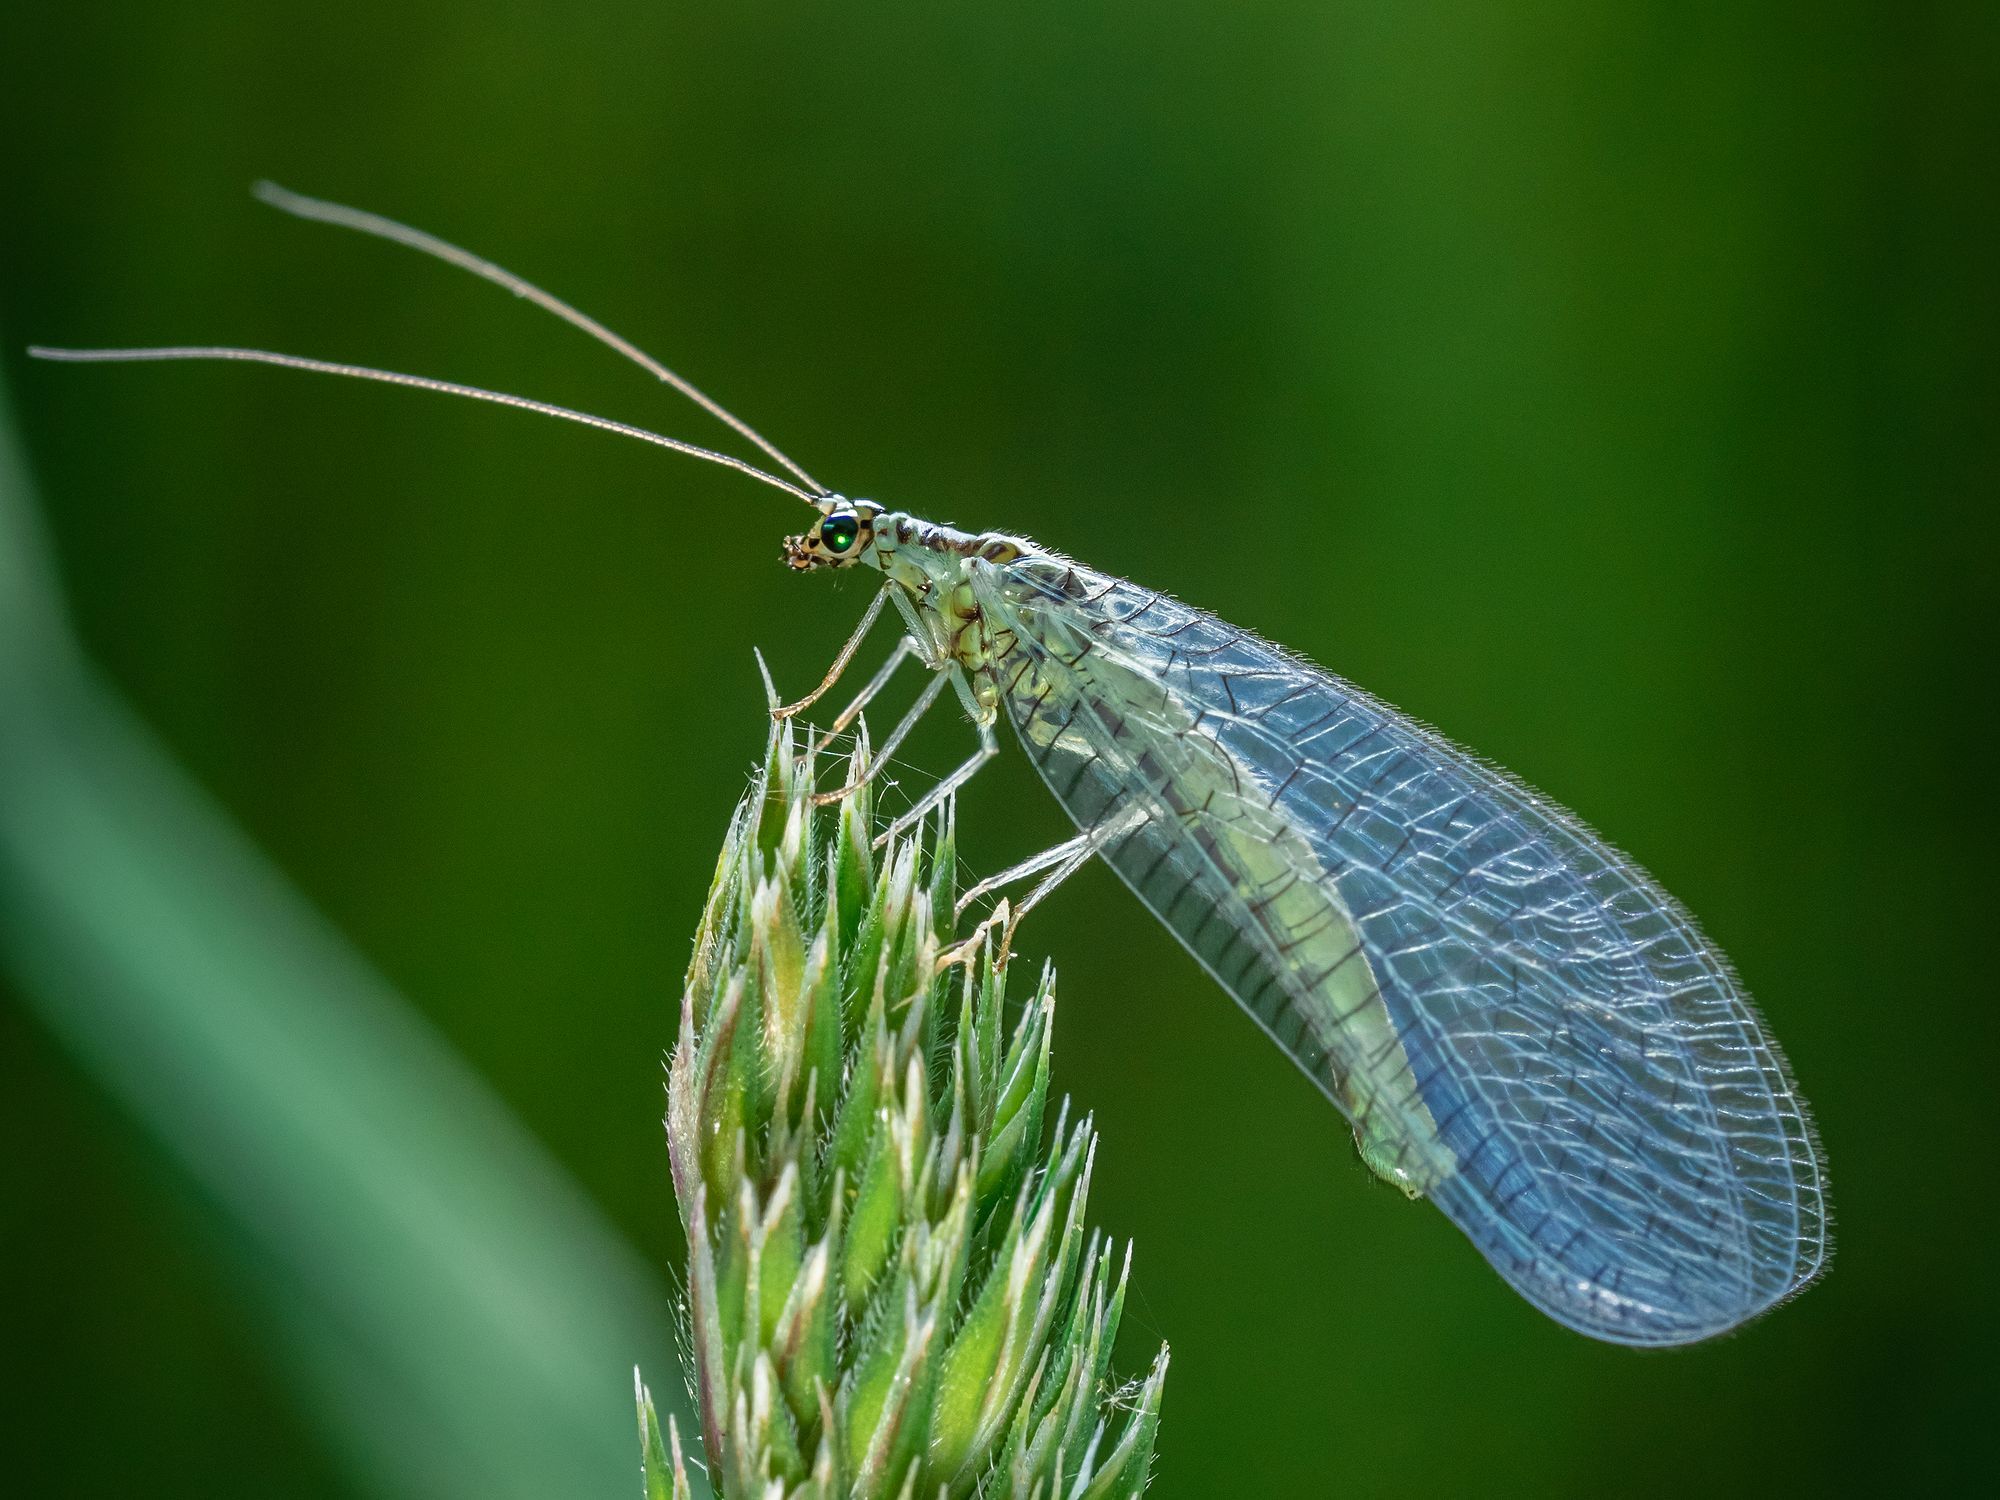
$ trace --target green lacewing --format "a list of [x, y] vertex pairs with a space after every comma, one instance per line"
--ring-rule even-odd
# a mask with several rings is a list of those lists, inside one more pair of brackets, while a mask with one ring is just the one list
[[593, 319], [497, 265], [397, 221], [262, 185], [258, 194], [284, 211], [398, 242], [495, 282], [610, 346], [725, 424], [782, 474], [723, 452], [548, 403], [425, 377], [258, 350], [208, 346], [31, 352], [68, 361], [241, 360], [402, 385], [508, 405], [618, 433], [740, 471], [815, 508], [811, 526], [785, 543], [794, 570], [875, 569], [883, 583], [818, 690], [779, 712], [802, 712], [834, 685], [887, 605], [903, 622], [894, 652], [838, 719], [850, 723], [906, 660], [934, 675], [870, 762], [878, 766], [950, 686], [977, 731], [978, 748], [903, 816], [928, 815], [996, 754], [1002, 718], [1079, 832], [973, 889], [1040, 877], [1006, 919], [1010, 925], [1088, 858], [1103, 859], [1345, 1116], [1371, 1172], [1442, 1209], [1516, 1290], [1555, 1319], [1600, 1340], [1674, 1346], [1725, 1332], [1797, 1292], [1819, 1272], [1829, 1247], [1823, 1158], [1804, 1098], [1728, 961], [1653, 878], [1559, 806], [1359, 688], [1221, 619], [1006, 532], [970, 533], [832, 491], [696, 387]]

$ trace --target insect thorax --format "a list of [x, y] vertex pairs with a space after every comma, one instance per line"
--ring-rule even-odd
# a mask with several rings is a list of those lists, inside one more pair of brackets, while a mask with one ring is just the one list
[[1027, 554], [1027, 543], [993, 533], [975, 534], [898, 512], [885, 511], [874, 517], [872, 543], [862, 561], [873, 565], [901, 589], [930, 638], [926, 643], [940, 659], [956, 662], [975, 678], [991, 665], [990, 649], [972, 582], [973, 568], [982, 563], [1001, 568]]

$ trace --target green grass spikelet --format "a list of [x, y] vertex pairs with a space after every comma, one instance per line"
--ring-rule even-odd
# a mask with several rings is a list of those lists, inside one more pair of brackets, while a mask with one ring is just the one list
[[[882, 848], [867, 786], [815, 804], [819, 767], [781, 722], [755, 785], [730, 825], [697, 933], [669, 1082], [668, 1135], [675, 1187], [689, 1241], [689, 1344], [710, 1480], [722, 1496], [761, 1499], [1134, 1496], [1145, 1489], [1167, 1361], [1164, 1347], [1143, 1382], [1119, 1388], [1109, 1372], [1131, 1260], [1085, 1226], [1097, 1135], [1062, 1106], [1046, 1139], [1055, 980], [1046, 968], [1023, 1003], [1008, 1006], [1006, 965], [988, 946], [949, 964], [957, 837], [951, 808]], [[678, 1431], [660, 1426], [643, 1384], [638, 1392], [647, 1500], [676, 1500], [689, 1493]], [[838, 772], [845, 787], [868, 761], [865, 738]]]

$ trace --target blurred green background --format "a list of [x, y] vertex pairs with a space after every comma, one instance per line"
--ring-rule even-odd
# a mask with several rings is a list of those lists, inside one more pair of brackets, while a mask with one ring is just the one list
[[[530, 4], [165, 5], [9, 6], [0, 35], [0, 367], [81, 639], [142, 720], [548, 1149], [658, 1282], [623, 1306], [664, 1307], [681, 1253], [658, 1121], [681, 964], [726, 817], [762, 744], [754, 643], [786, 690], [813, 682], [867, 598], [865, 582], [787, 577], [776, 544], [801, 514], [749, 482], [612, 439], [472, 405], [249, 368], [29, 366], [24, 343], [237, 342], [485, 382], [712, 443], [720, 430], [575, 334], [450, 269], [252, 204], [257, 176], [417, 222], [545, 283], [706, 385], [830, 483], [944, 520], [1018, 530], [1283, 641], [1513, 767], [1645, 860], [1732, 954], [1787, 1047], [1829, 1146], [1839, 1248], [1825, 1284], [1740, 1336], [1674, 1355], [1596, 1347], [1530, 1312], [1439, 1217], [1368, 1181], [1333, 1114], [1104, 871], [1079, 876], [1024, 934], [1062, 966], [1056, 1078], [1102, 1125], [1097, 1217], [1139, 1243], [1127, 1365], [1172, 1342], [1157, 1494], [1937, 1492], [1989, 1469], [1994, 1386], [1992, 861], [1966, 775], [1987, 760], [1992, 436], [1992, 6], [1201, 4]], [[24, 1004], [19, 972], [0, 979], [0, 1109], [7, 1140], [3, 1436], [12, 1493], [343, 1496], [397, 1487], [345, 1455], [223, 1216], [94, 1062]], [[965, 798], [968, 858], [990, 870], [1062, 831], [1030, 769], [1010, 753]], [[940, 769], [963, 753], [965, 728], [941, 713], [909, 757]], [[632, 1342], [669, 1387], [663, 1326]], [[434, 1474], [407, 1493], [471, 1494]]]

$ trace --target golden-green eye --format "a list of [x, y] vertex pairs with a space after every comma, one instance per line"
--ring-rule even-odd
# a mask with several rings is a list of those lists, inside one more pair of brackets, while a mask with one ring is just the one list
[[859, 536], [859, 521], [853, 513], [843, 512], [827, 517], [821, 526], [820, 539], [829, 550], [836, 554], [843, 554], [853, 546]]

